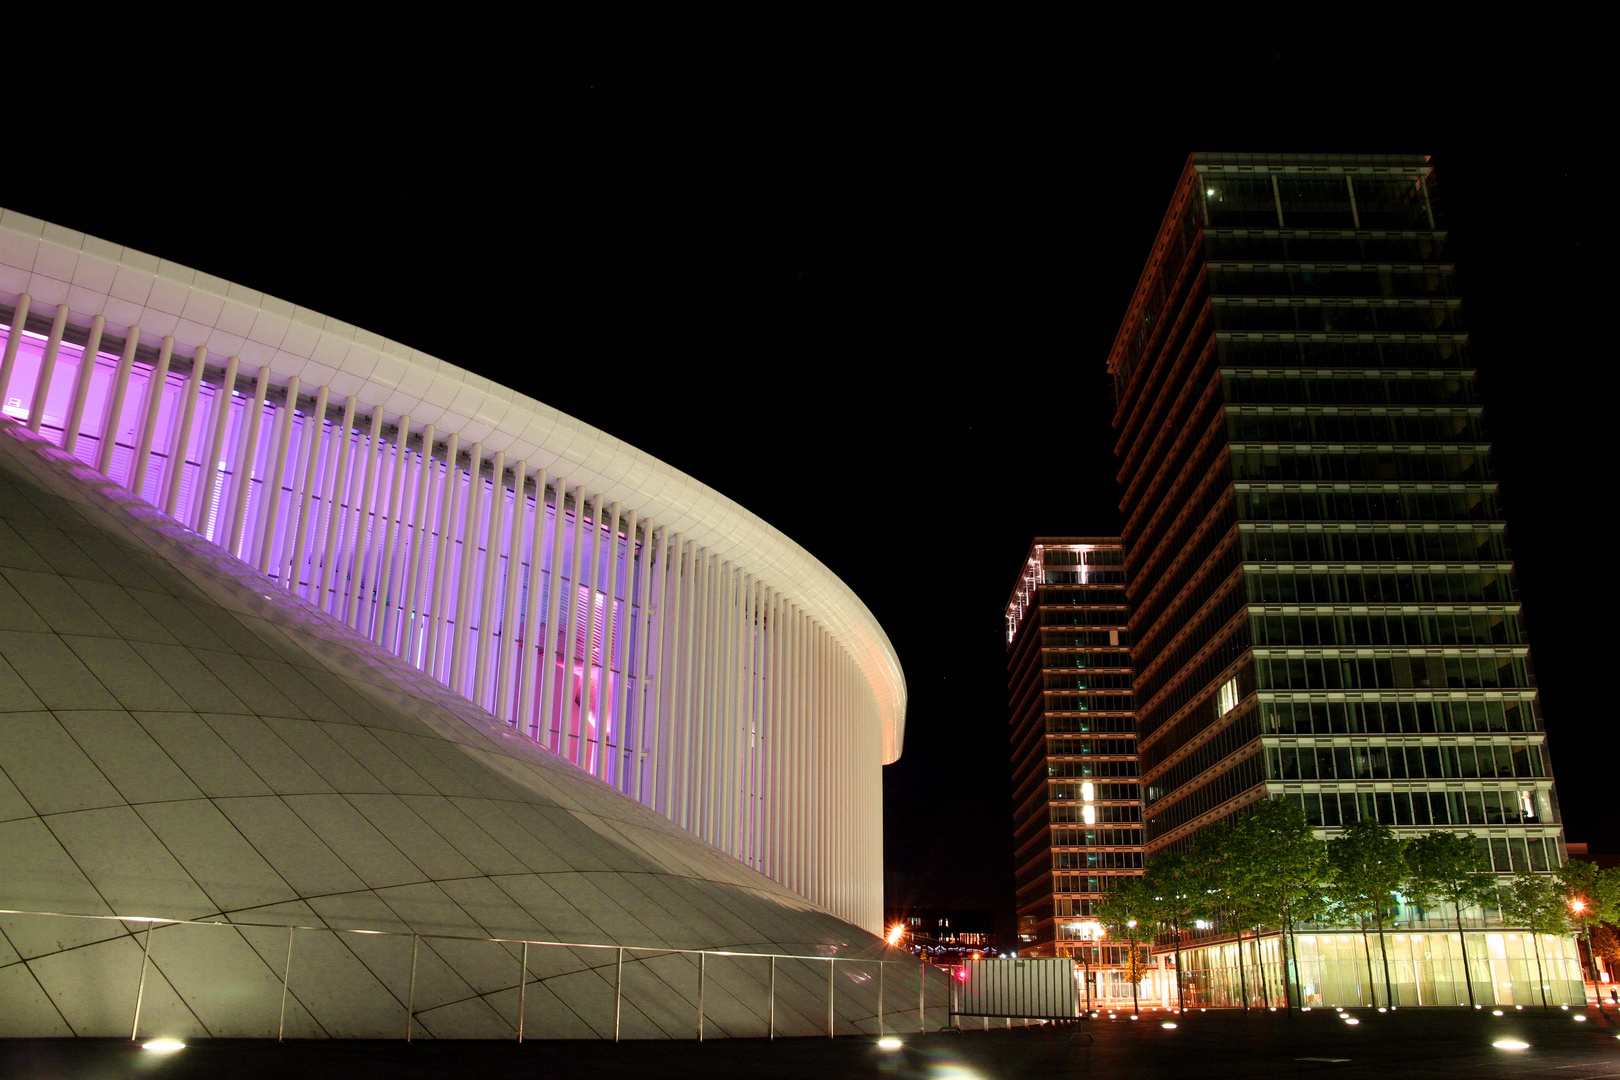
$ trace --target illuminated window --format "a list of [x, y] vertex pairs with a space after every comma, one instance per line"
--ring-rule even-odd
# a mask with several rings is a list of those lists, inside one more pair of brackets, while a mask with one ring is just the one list
[[1232, 711], [1237, 705], [1240, 698], [1237, 677], [1232, 677], [1219, 688], [1217, 715], [1223, 716]]

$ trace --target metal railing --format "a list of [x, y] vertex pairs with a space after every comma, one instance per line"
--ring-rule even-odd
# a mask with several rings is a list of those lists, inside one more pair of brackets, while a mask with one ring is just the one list
[[[885, 1021], [885, 1016], [910, 1015], [910, 1006], [885, 1010], [886, 973], [899, 968], [904, 983], [913, 970], [918, 976], [916, 1008], [917, 1032], [926, 1032], [930, 978], [935, 978], [933, 1007], [949, 1022], [950, 995], [954, 988], [950, 975], [923, 960], [896, 960], [735, 950], [611, 944], [351, 928], [262, 922], [182, 919], [150, 916], [86, 915], [18, 909], [0, 909], [0, 917], [23, 917], [123, 924], [131, 939], [146, 927], [130, 1028], [132, 1041], [139, 1038], [155, 931], [162, 927], [210, 927], [225, 930], [286, 930], [287, 940], [280, 976], [279, 1010], [275, 1029], [278, 1042], [287, 1037], [289, 996], [297, 1000], [292, 988], [296, 937], [301, 934], [346, 935], [411, 940], [411, 961], [402, 1038], [411, 1042], [420, 1027], [430, 1038], [434, 1035], [419, 1019], [417, 995], [420, 951], [423, 941], [466, 942], [518, 949], [516, 1041], [524, 1042], [529, 985], [546, 981], [529, 970], [530, 951], [534, 948], [584, 950], [613, 954], [614, 992], [613, 1041], [621, 1040], [624, 1013], [626, 952], [633, 961], [661, 956], [696, 957], [695, 1032], [699, 1042], [706, 1037], [706, 1000], [709, 958], [768, 962], [767, 1038], [777, 1037], [778, 965], [782, 961], [827, 965], [826, 1037], [837, 1037], [837, 973], [853, 965], [870, 980], [869, 968], [876, 968], [876, 1020], [878, 1036], [902, 1029]], [[474, 994], [485, 999], [509, 986]]]

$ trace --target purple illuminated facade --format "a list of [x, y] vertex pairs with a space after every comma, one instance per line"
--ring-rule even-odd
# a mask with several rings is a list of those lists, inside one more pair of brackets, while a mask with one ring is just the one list
[[[57, 301], [44, 275], [51, 225], [37, 242], [0, 229], [0, 408], [265, 575], [266, 586], [293, 592], [619, 791], [850, 921], [876, 930], [881, 924], [881, 764], [899, 755], [905, 688], [886, 636], [845, 586], [785, 537], [697, 482], [556, 412], [438, 361], [407, 361], [401, 386], [422, 371], [420, 394], [392, 391], [352, 362], [324, 363], [325, 333], [294, 363], [285, 343], [250, 361], [252, 338], [221, 346], [219, 326], [191, 328], [185, 313], [149, 333], [163, 279], [155, 274], [145, 309], [120, 316], [117, 282], [80, 306], [71, 266]], [[490, 406], [460, 400], [474, 388], [506, 409], [505, 419], [484, 424]], [[191, 284], [175, 305], [213, 301], [203, 285]], [[436, 386], [452, 373], [458, 387], [434, 400]], [[33, 241], [30, 271], [14, 253]], [[277, 302], [261, 297], [254, 327]], [[94, 239], [81, 237], [81, 270]]]

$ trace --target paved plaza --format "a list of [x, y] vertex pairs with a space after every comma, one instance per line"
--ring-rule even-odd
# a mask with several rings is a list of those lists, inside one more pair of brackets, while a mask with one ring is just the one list
[[[692, 1042], [441, 1042], [201, 1040], [163, 1057], [117, 1039], [0, 1040], [0, 1075], [19, 1080], [64, 1076], [153, 1080], [228, 1076], [236, 1080], [306, 1076], [401, 1080], [477, 1075], [482, 1080], [546, 1077], [744, 1078], [888, 1078], [892, 1080], [996, 1080], [1027, 1077], [1130, 1076], [1133, 1080], [1344, 1075], [1386, 1078], [1620, 1078], [1620, 1026], [1592, 1011], [1583, 1023], [1571, 1012], [1509, 1011], [1497, 1018], [1488, 1008], [1477, 1012], [1413, 1010], [1392, 1014], [1356, 1011], [1353, 1026], [1331, 1011], [1299, 1015], [1190, 1014], [1168, 1030], [1164, 1013], [1084, 1025], [902, 1036], [899, 1049], [883, 1049], [870, 1037]], [[1493, 1042], [1525, 1042], [1526, 1049], [1498, 1049]]]

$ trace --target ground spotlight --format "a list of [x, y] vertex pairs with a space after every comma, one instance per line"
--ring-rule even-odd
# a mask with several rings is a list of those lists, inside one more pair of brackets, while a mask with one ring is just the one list
[[183, 1049], [186, 1044], [179, 1040], [167, 1038], [160, 1038], [148, 1041], [142, 1044], [142, 1049], [159, 1053], [170, 1053]]
[[1575, 1014], [1572, 1018], [1576, 1021], [1583, 1022], [1587, 1019], [1585, 1015], [1579, 1014]]
[[1500, 1017], [1504, 1015], [1503, 1011], [1498, 1009], [1499, 1010], [1492, 1010], [1492, 1016]]
[[[1139, 1015], [1133, 1014], [1128, 1018], [1134, 1021], [1140, 1018], [1137, 1016]], [[1577, 1017], [1577, 1019], [1584, 1019], [1584, 1017]]]
[[1522, 1041], [1509, 1039], [1493, 1041], [1492, 1046], [1503, 1050], [1519, 1051], [1528, 1048], [1529, 1044]]
[[1357, 1025], [1361, 1022], [1357, 1018], [1350, 1016], [1344, 1016], [1344, 1022], [1348, 1025]]
[[1161, 1023], [1161, 1027], [1168, 1030], [1175, 1029], [1177, 1028], [1177, 1024], [1173, 1022], [1168, 1021]]
[[1380, 1013], [1385, 1013], [1388, 1011], [1386, 1007], [1379, 1007], [1377, 1011]]
[[893, 1037], [885, 1037], [879, 1039], [877, 1044], [879, 1048], [886, 1050], [896, 1050], [901, 1048], [902, 1044], [900, 1039]]

